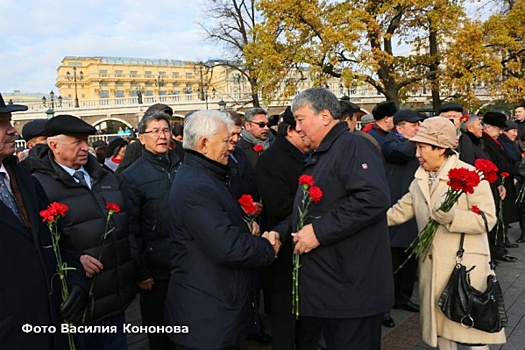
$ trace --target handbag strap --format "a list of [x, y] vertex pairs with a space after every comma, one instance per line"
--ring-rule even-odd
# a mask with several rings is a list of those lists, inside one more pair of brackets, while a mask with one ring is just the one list
[[[485, 227], [487, 240], [489, 240], [489, 245], [490, 247], [489, 233], [489, 229], [487, 219], [485, 213], [482, 211], [480, 211], [480, 214], [482, 217], [483, 218]], [[492, 258], [492, 254], [490, 255], [491, 259], [489, 262], [489, 263], [491, 270], [495, 270], [496, 263], [495, 262]]]
[[460, 241], [459, 248], [456, 254], [456, 261], [459, 265], [460, 264], [463, 256], [464, 250], [463, 245], [464, 243], [465, 233], [462, 233], [461, 236]]

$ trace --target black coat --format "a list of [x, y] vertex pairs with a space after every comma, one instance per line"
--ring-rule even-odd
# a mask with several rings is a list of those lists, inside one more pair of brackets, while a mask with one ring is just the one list
[[[293, 204], [297, 189], [299, 176], [302, 174], [305, 160], [305, 155], [285, 138], [278, 135], [272, 145], [259, 158], [256, 169], [258, 187], [263, 201], [264, 208], [261, 219], [261, 231], [269, 230], [288, 217], [292, 212]], [[288, 240], [281, 248], [278, 257], [274, 263], [264, 268], [262, 274], [263, 286], [275, 292], [286, 293], [292, 291], [292, 255], [293, 249], [291, 240]]]
[[137, 263], [137, 281], [143, 281], [152, 277], [156, 279], [168, 279], [170, 272], [169, 243], [169, 223], [170, 219], [168, 211], [170, 189], [181, 161], [178, 155], [171, 153], [167, 155], [155, 155], [143, 148], [143, 155], [121, 173], [118, 176], [128, 215], [130, 238], [131, 252]]
[[[413, 181], [415, 172], [419, 166], [419, 162], [415, 155], [416, 151], [415, 144], [410, 142], [405, 138], [393, 131], [386, 135], [382, 150], [385, 161], [385, 170], [390, 192], [391, 205], [395, 204], [402, 196], [406, 194], [411, 183]], [[418, 234], [417, 224], [414, 218], [403, 224], [389, 227], [391, 244], [392, 247], [407, 248]]]
[[[123, 208], [123, 200], [116, 177], [102, 168], [94, 157], [90, 155], [87, 163], [84, 167], [91, 176], [92, 184], [91, 190], [75, 181], [63, 168], [54, 161], [53, 153], [48, 148], [43, 150], [34, 164], [33, 176], [37, 178], [44, 189], [50, 201], [56, 201], [66, 204], [69, 208], [68, 214], [62, 221], [64, 229], [64, 234], [68, 236], [74, 248], [82, 254], [87, 254], [98, 259], [102, 251], [101, 261], [104, 266], [103, 270], [94, 277], [95, 284], [93, 288], [94, 300], [94, 308], [89, 303], [86, 322], [90, 323], [124, 311], [131, 303], [135, 296], [135, 269], [129, 246], [127, 213], [123, 210], [111, 218], [109, 228], [116, 227], [107, 237], [103, 248], [101, 238], [106, 229], [107, 203], [115, 203]], [[94, 283], [92, 278], [89, 283]]]
[[[58, 278], [54, 278], [57, 264], [51, 245], [51, 237], [47, 225], [42, 222], [39, 212], [48, 206], [49, 202], [42, 187], [30, 174], [28, 170], [16, 165], [16, 157], [8, 157], [4, 162], [11, 178], [15, 178], [28, 215], [30, 228], [22, 224], [0, 200], [0, 273], [2, 280], [0, 287], [0, 349], [12, 349], [43, 350], [66, 349], [67, 340], [66, 335], [60, 333], [60, 324], [62, 320], [59, 312], [61, 303], [60, 284]], [[76, 284], [83, 286], [87, 290], [87, 283], [84, 276], [85, 272], [76, 253], [63, 247], [67, 244], [65, 238], [60, 240], [62, 259], [73, 269], [68, 272], [67, 285]], [[55, 325], [57, 330], [56, 334], [44, 333], [24, 333], [21, 326], [25, 324], [44, 326]]]
[[[312, 203], [309, 208], [310, 217], [305, 224], [312, 223], [314, 231], [320, 243], [319, 247], [300, 257], [299, 283], [300, 315], [327, 318], [355, 318], [376, 315], [390, 309], [394, 302], [394, 293], [390, 243], [386, 217], [386, 213], [390, 202], [389, 191], [383, 165], [383, 160], [370, 141], [349, 132], [345, 123], [339, 123], [332, 128], [318, 148], [306, 162], [305, 173], [311, 175], [324, 194], [320, 203]], [[294, 204], [292, 217], [275, 228], [284, 240], [291, 239], [290, 234], [298, 221], [298, 210], [302, 195], [302, 190], [298, 189]]]
[[[519, 176], [519, 171], [518, 166], [513, 163], [510, 157], [502, 145], [495, 141], [494, 139], [484, 132], [482, 138], [486, 151], [490, 158], [499, 169], [499, 174], [506, 172], [511, 175], [505, 179], [504, 186], [506, 190], [506, 195], [503, 201], [503, 219], [506, 224], [518, 221], [519, 219], [519, 213], [517, 205], [515, 204], [516, 198], [516, 192], [513, 184], [515, 176]], [[498, 207], [497, 202], [495, 207]]]
[[221, 349], [238, 344], [245, 336], [251, 320], [251, 299], [253, 274], [254, 268], [271, 263], [274, 259], [274, 250], [267, 240], [250, 234], [240, 206], [231, 194], [227, 185], [229, 174], [229, 167], [212, 161], [196, 152], [186, 151], [184, 162], [180, 167], [171, 189], [169, 212], [171, 219], [170, 242], [171, 265], [172, 270], [166, 300], [166, 323], [170, 325], [188, 325], [190, 331], [186, 334], [169, 334], [172, 341], [183, 346], [202, 349]]
[[238, 147], [229, 156], [228, 164], [232, 170], [230, 184], [230, 188], [234, 198], [239, 199], [244, 194], [250, 194], [255, 201], [259, 201], [259, 197], [256, 180], [255, 172], [252, 168], [244, 151]]

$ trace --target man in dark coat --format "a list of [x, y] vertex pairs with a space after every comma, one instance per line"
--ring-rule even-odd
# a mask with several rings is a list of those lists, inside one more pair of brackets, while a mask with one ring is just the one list
[[[138, 124], [139, 141], [144, 147], [142, 156], [129, 167], [124, 170], [118, 177], [128, 214], [131, 246], [132, 254], [137, 264], [137, 282], [140, 289], [140, 303], [142, 320], [144, 325], [164, 325], [164, 318], [165, 300], [170, 272], [169, 241], [169, 223], [170, 219], [168, 211], [170, 189], [181, 160], [176, 154], [169, 152], [170, 129], [169, 125], [170, 119], [169, 115], [161, 111], [156, 111], [149, 114], [145, 114]], [[151, 350], [161, 350], [170, 349], [173, 345], [167, 336], [162, 333], [148, 333], [149, 346]]]
[[185, 158], [173, 183], [170, 196], [169, 214], [172, 218], [170, 234], [171, 273], [166, 301], [166, 323], [170, 325], [187, 326], [182, 332], [170, 334], [170, 338], [176, 345], [176, 349], [217, 349], [234, 348], [245, 338], [251, 319], [251, 303], [253, 270], [257, 267], [267, 265], [273, 261], [280, 246], [274, 235], [265, 234], [262, 238], [251, 234], [240, 206], [229, 190], [228, 184], [230, 169], [228, 165], [230, 130], [233, 122], [225, 112], [207, 110], [196, 112], [186, 119], [183, 144], [185, 151]]
[[[81, 253], [80, 260], [92, 286], [93, 300], [86, 310], [85, 323], [99, 325], [117, 326], [119, 333], [94, 333], [81, 335], [85, 349], [127, 349], [126, 337], [122, 330], [125, 309], [130, 305], [135, 296], [134, 262], [131, 256], [129, 244], [127, 215], [123, 207], [123, 200], [116, 177], [106, 170], [102, 169], [95, 158], [88, 153], [87, 136], [95, 133], [95, 128], [79, 118], [69, 115], [59, 115], [49, 120], [45, 128], [49, 147], [41, 152], [33, 165], [33, 174], [39, 181], [50, 200], [65, 203], [69, 208], [68, 215], [62, 219], [65, 234], [70, 240], [75, 249]], [[117, 204], [123, 209], [111, 217], [109, 224], [106, 224], [109, 211], [107, 203]], [[114, 229], [103, 239], [107, 229]]]
[[[499, 229], [499, 224], [489, 232], [489, 238], [496, 244], [491, 246], [491, 252], [494, 258], [501, 261], [514, 262], [518, 259], [509, 255], [505, 247], [505, 243], [503, 239], [506, 234], [506, 229], [507, 225], [513, 222], [519, 221], [519, 214], [517, 205], [515, 204], [516, 198], [516, 194], [514, 186], [514, 177], [519, 175], [519, 170], [517, 165], [513, 164], [510, 157], [498, 138], [506, 127], [506, 117], [503, 113], [497, 112], [488, 112], [483, 116], [483, 121], [485, 125], [482, 137], [487, 154], [499, 169], [499, 174], [505, 172], [510, 175], [504, 180], [504, 185], [506, 192], [505, 198], [503, 200], [503, 230]], [[498, 219], [500, 216], [498, 201], [496, 203]]]
[[[394, 114], [394, 128], [386, 137], [382, 149], [383, 156], [385, 160], [385, 170], [391, 198], [391, 205], [395, 204], [401, 197], [407, 193], [410, 185], [414, 178], [415, 172], [419, 166], [419, 162], [416, 156], [416, 146], [408, 140], [414, 136], [419, 128], [419, 124], [422, 118], [418, 113], [408, 110], [400, 110]], [[419, 312], [419, 306], [410, 301], [415, 283], [418, 264], [416, 255], [409, 258], [410, 253], [404, 251], [417, 236], [418, 232], [416, 220], [412, 219], [401, 225], [389, 227], [393, 269], [395, 271], [404, 263], [403, 267], [394, 274], [395, 298], [394, 309], [402, 309], [413, 312]]]
[[[296, 124], [290, 107], [287, 107], [283, 115], [283, 121], [279, 124], [276, 139], [267, 151], [262, 154], [258, 160], [256, 170], [258, 187], [265, 207], [262, 213], [261, 230], [269, 230], [288, 217], [292, 212], [292, 208], [298, 185], [298, 180], [303, 171], [304, 163], [306, 158], [305, 154], [309, 152], [308, 138], [302, 138], [295, 129]], [[276, 261], [263, 269], [262, 278], [266, 298], [270, 297], [270, 314], [272, 330], [272, 345], [274, 350], [294, 350], [296, 317], [290, 312], [292, 306], [292, 255], [293, 249], [291, 239], [282, 248]]]
[[[256, 163], [260, 154], [266, 150], [270, 145], [274, 138], [273, 134], [270, 131], [270, 126], [266, 109], [256, 107], [246, 110], [244, 117], [244, 128], [242, 131], [238, 147], [244, 151], [253, 170], [255, 170]], [[262, 148], [259, 150], [256, 148], [258, 147]]]
[[[299, 283], [299, 322], [310, 331], [300, 334], [298, 349], [317, 349], [319, 338], [323, 331], [328, 349], [380, 349], [382, 313], [392, 308], [394, 301], [392, 266], [388, 228], [385, 215], [390, 202], [388, 185], [386, 181], [382, 158], [370, 142], [359, 136], [349, 133], [346, 123], [340, 123], [340, 106], [336, 97], [328, 90], [321, 88], [307, 89], [295, 97], [292, 103], [292, 110], [297, 123], [296, 130], [311, 141], [313, 153], [306, 163], [305, 174], [311, 175], [324, 194], [321, 201], [310, 205], [304, 227], [293, 235], [295, 246], [294, 251], [300, 254]], [[302, 190], [298, 189], [291, 217], [275, 228], [284, 242], [290, 240], [299, 220], [299, 206], [302, 200]]]
[[[16, 130], [11, 123], [11, 112], [28, 110], [26, 106], [12, 104], [6, 106], [0, 94], [0, 196], [0, 225], [1, 229], [0, 240], [0, 273], [2, 277], [2, 288], [0, 288], [0, 349], [54, 350], [67, 348], [66, 335], [60, 332], [60, 325], [65, 318], [71, 321], [81, 316], [87, 301], [87, 285], [84, 275], [84, 271], [76, 253], [66, 248], [67, 242], [64, 238], [59, 241], [62, 259], [72, 268], [67, 275], [67, 284], [69, 288], [69, 297], [62, 305], [60, 280], [54, 277], [57, 270], [57, 262], [51, 246], [51, 237], [49, 229], [38, 213], [48, 207], [49, 203], [44, 191], [37, 181], [32, 177], [27, 169], [19, 166], [14, 155]], [[55, 326], [55, 332], [38, 332], [28, 329], [27, 326]]]
[[382, 146], [385, 138], [389, 131], [393, 128], [394, 124], [393, 120], [393, 116], [397, 111], [397, 107], [393, 101], [383, 101], [378, 104], [373, 108], [372, 112], [375, 122], [363, 131], [368, 132], [369, 136], [370, 135]]

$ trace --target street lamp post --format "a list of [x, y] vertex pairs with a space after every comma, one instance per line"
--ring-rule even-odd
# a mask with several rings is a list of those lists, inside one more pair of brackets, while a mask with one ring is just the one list
[[158, 76], [155, 80], [154, 78], [154, 85], [159, 88], [159, 100], [160, 102], [161, 88], [165, 85], [164, 78], [163, 80], [159, 74]]
[[[76, 67], [73, 67], [73, 77], [71, 77], [69, 70], [66, 74], [67, 81], [73, 79], [74, 84], [75, 96], [75, 103], [74, 107], [77, 108], [79, 108], [79, 103], [77, 91], [77, 71]], [[78, 76], [78, 80], [82, 80], [83, 78], [83, 73], [84, 72], [80, 71]]]
[[221, 101], [217, 104], [219, 105], [219, 109], [220, 111], [224, 111], [226, 107], [226, 103], [221, 97]]
[[[45, 112], [46, 114], [48, 119], [52, 118], [54, 115], [54, 106], [55, 108], [54, 101], [54, 93], [52, 90], [49, 94], [50, 98], [49, 97], [50, 106], [49, 104], [50, 108]], [[43, 106], [46, 107], [46, 105], [47, 99], [45, 95], [42, 98]], [[59, 95], [59, 101], [61, 104], [61, 98]]]

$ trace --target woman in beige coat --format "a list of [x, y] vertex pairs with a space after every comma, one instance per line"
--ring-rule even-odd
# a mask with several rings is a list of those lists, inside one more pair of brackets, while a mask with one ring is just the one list
[[449, 350], [457, 349], [456, 343], [468, 344], [473, 349], [490, 349], [486, 344], [500, 344], [506, 341], [504, 329], [497, 333], [489, 333], [473, 329], [466, 329], [460, 324], [447, 319], [438, 306], [437, 302], [448, 281], [456, 262], [456, 253], [459, 248], [461, 233], [465, 233], [463, 263], [468, 269], [475, 265], [476, 267], [470, 274], [472, 285], [479, 290], [485, 290], [487, 275], [492, 273], [489, 265], [490, 255], [485, 226], [482, 216], [473, 212], [471, 207], [476, 206], [485, 213], [490, 229], [496, 224], [494, 201], [488, 181], [481, 181], [472, 194], [463, 194], [449, 212], [445, 212], [437, 210], [441, 204], [448, 189], [448, 173], [450, 169], [463, 167], [474, 170], [472, 166], [459, 160], [456, 152], [452, 150], [456, 142], [456, 132], [453, 124], [447, 118], [435, 117], [423, 121], [417, 133], [410, 141], [416, 142], [416, 152], [420, 165], [406, 195], [401, 198], [387, 213], [389, 226], [404, 223], [415, 216], [419, 230], [423, 229], [430, 216], [440, 223], [428, 255], [419, 257], [419, 287], [420, 319], [423, 340], [431, 346]]

